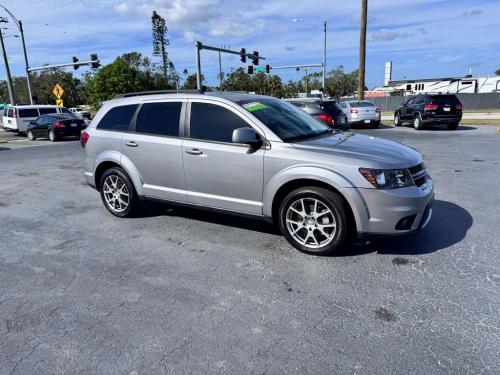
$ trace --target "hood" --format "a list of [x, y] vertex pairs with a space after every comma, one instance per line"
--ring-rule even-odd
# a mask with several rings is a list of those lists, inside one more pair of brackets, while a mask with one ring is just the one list
[[422, 162], [422, 157], [420, 153], [414, 149], [402, 144], [392, 141], [366, 135], [343, 132], [324, 137], [296, 142], [293, 145], [295, 148], [314, 152], [330, 154], [334, 156], [366, 161], [365, 167], [380, 168], [406, 168], [414, 166]]

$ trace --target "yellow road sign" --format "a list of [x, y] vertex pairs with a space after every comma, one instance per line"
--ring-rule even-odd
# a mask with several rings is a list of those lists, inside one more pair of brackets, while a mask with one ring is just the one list
[[62, 99], [57, 99], [56, 101], [56, 105], [59, 107], [63, 107], [64, 106], [63, 101]]
[[63, 88], [57, 83], [54, 87], [53, 90], [53, 94], [55, 95], [57, 99], [61, 99], [62, 96], [64, 92]]

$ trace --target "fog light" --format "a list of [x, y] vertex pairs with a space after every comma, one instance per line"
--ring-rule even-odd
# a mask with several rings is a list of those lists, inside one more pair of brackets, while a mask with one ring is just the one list
[[396, 225], [395, 229], [398, 230], [407, 230], [411, 229], [417, 215], [418, 214], [414, 214], [400, 219]]

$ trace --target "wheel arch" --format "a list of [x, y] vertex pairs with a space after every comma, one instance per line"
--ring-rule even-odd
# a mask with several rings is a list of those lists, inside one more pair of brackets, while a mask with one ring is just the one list
[[99, 184], [103, 173], [107, 170], [114, 167], [118, 167], [124, 170], [131, 180], [133, 184], [137, 194], [140, 197], [144, 197], [142, 179], [138, 171], [130, 160], [119, 153], [115, 151], [114, 152], [108, 153], [101, 155], [97, 158], [96, 167], [94, 171], [94, 177], [96, 188], [99, 192], [100, 189]]
[[354, 225], [347, 225], [354, 233], [357, 228], [357, 224], [351, 204], [341, 191], [340, 189], [329, 183], [319, 179], [309, 178], [296, 178], [298, 179], [293, 179], [286, 182], [278, 188], [273, 197], [269, 214], [275, 224], [277, 224], [278, 214], [281, 203], [286, 196], [292, 191], [302, 187], [320, 187], [334, 192], [339, 195], [344, 202], [346, 209], [346, 213], [348, 222]]

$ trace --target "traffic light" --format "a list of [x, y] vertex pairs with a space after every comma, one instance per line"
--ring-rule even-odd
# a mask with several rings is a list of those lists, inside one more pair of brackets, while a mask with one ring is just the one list
[[265, 71], [268, 75], [270, 72], [270, 68], [271, 68], [269, 64], [266, 64], [265, 67]]
[[246, 49], [244, 48], [242, 48], [240, 52], [240, 56], [241, 60], [242, 63], [246, 63]]
[[253, 74], [254, 72], [254, 67], [253, 65], [249, 65], [248, 68], [247, 72], [249, 73], [247, 74]]
[[78, 60], [79, 61], [77, 57], [75, 56], [73, 56], [72, 59], [74, 66], [73, 64], [73, 69], [76, 70], [79, 68], [79, 65], [77, 65]]
[[259, 55], [258, 51], [254, 51], [253, 54], [253, 59], [252, 61], [254, 65], [259, 65]]
[[96, 69], [100, 67], [100, 63], [98, 59], [98, 55], [96, 54], [91, 54], [90, 56], [91, 62], [92, 60], [91, 67], [91, 68]]

